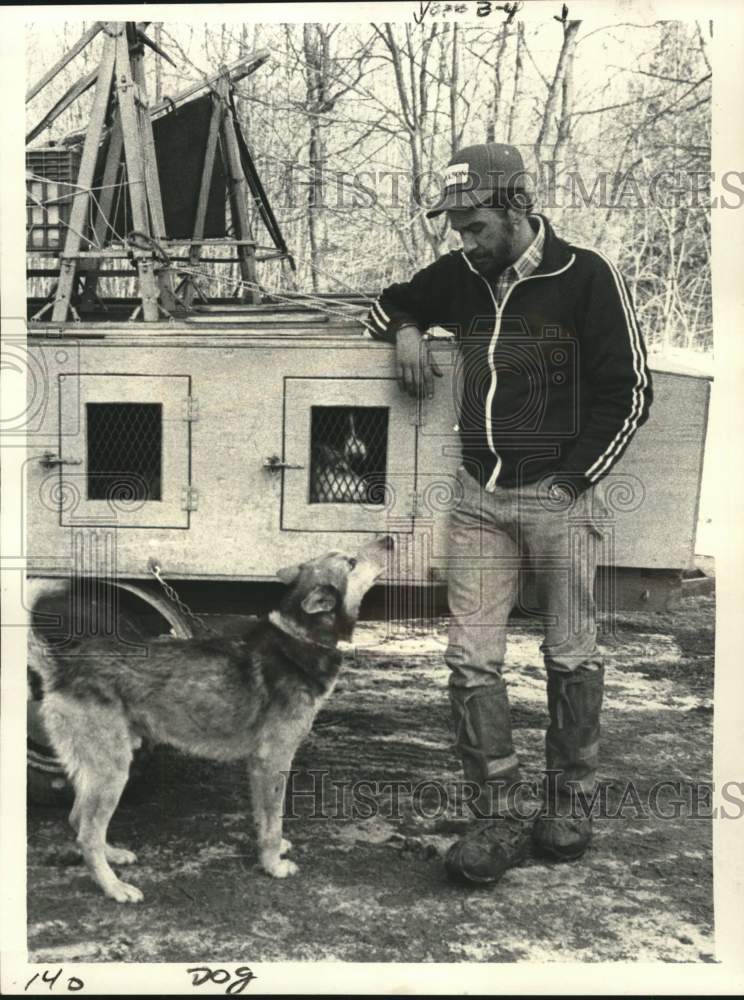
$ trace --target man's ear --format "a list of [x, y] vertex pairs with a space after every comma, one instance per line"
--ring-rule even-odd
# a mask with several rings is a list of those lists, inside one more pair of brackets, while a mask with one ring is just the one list
[[301, 607], [306, 613], [311, 615], [331, 611], [335, 609], [340, 595], [334, 586], [328, 585], [318, 585], [309, 592], [301, 603]]
[[287, 585], [294, 583], [297, 579], [300, 573], [301, 568], [300, 564], [296, 564], [278, 569], [276, 575], [281, 582]]
[[511, 195], [507, 204], [506, 211], [507, 216], [513, 225], [520, 224], [528, 215], [532, 214], [532, 196], [518, 190]]

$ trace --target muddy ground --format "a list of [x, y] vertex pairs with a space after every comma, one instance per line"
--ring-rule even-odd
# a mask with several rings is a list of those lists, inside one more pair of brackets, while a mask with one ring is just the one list
[[[323, 819], [311, 816], [321, 809], [320, 798], [298, 799], [285, 828], [301, 871], [289, 881], [276, 881], [258, 872], [248, 790], [242, 767], [197, 762], [165, 749], [154, 752], [143, 777], [129, 788], [111, 826], [111, 841], [135, 849], [140, 861], [123, 876], [144, 889], [145, 903], [127, 908], [106, 900], [75, 861], [64, 810], [32, 806], [29, 818], [28, 888], [29, 958], [34, 961], [250, 962], [283, 960], [400, 961], [714, 961], [711, 830], [705, 802], [699, 804], [700, 819], [689, 816], [692, 791], [711, 781], [714, 599], [697, 596], [669, 614], [621, 614], [601, 638], [608, 662], [601, 776], [611, 814], [595, 820], [595, 841], [584, 859], [564, 866], [532, 859], [490, 889], [472, 890], [446, 881], [440, 857], [461, 823], [451, 796], [443, 813], [435, 786], [413, 805], [406, 790], [427, 779], [450, 787], [459, 774], [450, 736], [443, 651], [445, 622], [421, 633], [387, 635], [383, 626], [362, 625], [338, 687], [297, 758], [297, 789], [308, 788], [308, 769], [327, 770], [326, 782], [406, 782], [395, 801], [389, 790], [366, 788], [356, 816], [331, 796]], [[543, 765], [542, 742], [547, 716], [537, 627], [516, 623], [511, 631], [508, 661], [516, 742], [528, 777], [537, 778]], [[659, 792], [660, 811], [674, 815], [674, 799], [682, 799], [679, 818], [664, 818], [647, 810], [648, 790], [663, 779], [675, 783]], [[620, 807], [625, 784], [632, 781], [638, 794]]]

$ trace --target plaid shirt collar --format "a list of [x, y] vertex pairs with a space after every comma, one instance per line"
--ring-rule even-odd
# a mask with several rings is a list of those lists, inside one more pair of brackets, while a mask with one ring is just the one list
[[501, 305], [510, 287], [516, 282], [532, 274], [542, 262], [545, 240], [545, 230], [542, 217], [537, 216], [538, 228], [533, 240], [520, 257], [502, 272], [493, 284], [498, 304]]

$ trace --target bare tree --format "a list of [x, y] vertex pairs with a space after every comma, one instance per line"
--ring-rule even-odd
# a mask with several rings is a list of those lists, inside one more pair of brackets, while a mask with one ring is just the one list
[[502, 78], [506, 50], [511, 30], [508, 18], [501, 25], [499, 29], [499, 38], [493, 63], [493, 71], [491, 108], [486, 133], [486, 142], [492, 142], [496, 141], [501, 122], [502, 107], [504, 96], [504, 82]]
[[535, 158], [539, 164], [542, 160], [545, 145], [550, 142], [552, 136], [556, 135], [555, 148], [565, 146], [570, 128], [570, 112], [573, 90], [573, 70], [577, 36], [582, 22], [567, 20], [568, 9], [564, 3], [562, 17], [556, 18], [561, 23], [563, 34], [562, 43], [551, 82], [550, 82], [538, 133], [534, 145]]
[[515, 58], [513, 78], [513, 90], [511, 103], [509, 113], [507, 131], [507, 142], [512, 144], [514, 136], [514, 125], [520, 93], [521, 82], [524, 68], [523, 63], [524, 35], [524, 23], [520, 20], [517, 24]]
[[[499, 4], [505, 21], [479, 24], [424, 18], [419, 25], [319, 25], [165, 23], [152, 26], [153, 35], [177, 63], [176, 67], [150, 57], [149, 93], [172, 94], [257, 47], [271, 49], [272, 59], [239, 85], [235, 106], [286, 239], [298, 261], [300, 283], [311, 289], [367, 288], [404, 277], [442, 252], [450, 238], [445, 219], [425, 220], [424, 206], [438, 190], [438, 174], [455, 148], [489, 138], [526, 144], [539, 162], [554, 162], [565, 180], [577, 175], [583, 185], [578, 202], [551, 200], [545, 190], [543, 208], [559, 230], [615, 255], [629, 281], [650, 343], [709, 348], [711, 340], [710, 229], [707, 188], [696, 180], [710, 169], [710, 22], [599, 23], [587, 31], [563, 9], [557, 19], [521, 21], [517, 4]], [[33, 26], [28, 56], [30, 79], [81, 35], [78, 22], [53, 31], [44, 24]], [[97, 47], [94, 43], [28, 106], [29, 125], [35, 124], [71, 85], [97, 65]], [[91, 95], [85, 95], [55, 123], [54, 133], [40, 134], [39, 144], [84, 128]], [[647, 194], [663, 171], [697, 194], [697, 203], [661, 187], [659, 198]], [[614, 53], [608, 64], [598, 63], [597, 51]], [[261, 280], [272, 280], [278, 269], [269, 264]], [[45, 46], [35, 46], [33, 36], [45, 35]]]
[[432, 166], [430, 155], [431, 145], [425, 141], [431, 124], [432, 110], [430, 105], [431, 85], [434, 78], [430, 72], [429, 61], [433, 42], [441, 31], [439, 23], [433, 22], [424, 30], [419, 45], [410, 25], [404, 25], [402, 41], [389, 23], [375, 29], [387, 50], [393, 68], [399, 111], [397, 115], [404, 128], [410, 157], [411, 177], [409, 192], [409, 217], [414, 224], [411, 230], [411, 238], [414, 250], [418, 254], [419, 231], [432, 249], [438, 254], [441, 247], [441, 232], [426, 220], [422, 207], [424, 195], [424, 165], [427, 173]]

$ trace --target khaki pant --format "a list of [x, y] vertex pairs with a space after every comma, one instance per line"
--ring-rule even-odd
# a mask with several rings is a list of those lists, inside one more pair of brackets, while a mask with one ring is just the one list
[[448, 599], [452, 618], [445, 660], [451, 669], [450, 684], [458, 688], [492, 684], [501, 673], [506, 647], [508, 617], [517, 599], [520, 573], [528, 563], [536, 575], [539, 607], [544, 625], [545, 639], [541, 647], [547, 668], [570, 673], [581, 666], [594, 670], [603, 664], [597, 649], [594, 580], [602, 536], [597, 526], [596, 515], [606, 510], [595, 486], [562, 508], [540, 495], [536, 484], [515, 488], [496, 487], [493, 493], [485, 491], [462, 467], [458, 474], [462, 498], [451, 515], [448, 561]]

